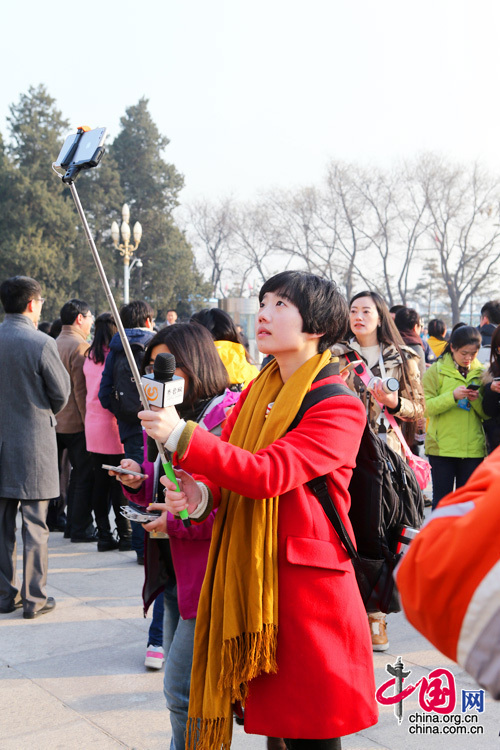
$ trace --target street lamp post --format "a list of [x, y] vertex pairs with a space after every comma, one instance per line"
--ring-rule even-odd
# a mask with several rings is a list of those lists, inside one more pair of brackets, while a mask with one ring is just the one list
[[[142, 234], [142, 227], [140, 223], [136, 222], [133, 228], [133, 243], [130, 242], [131, 232], [129, 224], [130, 216], [130, 212], [128, 204], [124, 204], [122, 208], [122, 223], [119, 229], [117, 222], [113, 221], [111, 228], [111, 234], [115, 248], [119, 250], [120, 254], [124, 259], [124, 291], [123, 295], [125, 304], [129, 303], [129, 287], [130, 271], [135, 264], [138, 267], [142, 267], [142, 262], [137, 257], [130, 263], [133, 254], [137, 249], [141, 240]], [[122, 243], [119, 242], [121, 233]]]

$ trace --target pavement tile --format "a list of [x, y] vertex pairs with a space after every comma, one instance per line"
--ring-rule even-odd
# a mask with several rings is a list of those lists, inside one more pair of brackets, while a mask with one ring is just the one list
[[[95, 544], [74, 545], [61, 534], [51, 533], [48, 592], [58, 602], [54, 612], [26, 622], [20, 611], [0, 616], [0, 750], [72, 750], [128, 748], [134, 750], [166, 750], [170, 743], [170, 726], [162, 689], [163, 672], [146, 671], [143, 664], [151, 616], [143, 618], [141, 595], [145, 569], [136, 564], [134, 552], [98, 553]], [[389, 650], [373, 655], [377, 688], [390, 678], [385, 667], [401, 656], [406, 669], [413, 670], [406, 684], [415, 682], [435, 668], [447, 668], [455, 675], [458, 699], [454, 717], [469, 734], [445, 733], [445, 722], [440, 719], [440, 734], [429, 733], [436, 725], [416, 721], [415, 716], [423, 716], [416, 692], [404, 701], [403, 722], [399, 725], [392, 706], [381, 706], [378, 725], [342, 739], [343, 750], [500, 750], [500, 705], [487, 696], [484, 714], [475, 715], [484, 733], [473, 735], [465, 724], [460, 709], [461, 690], [477, 689], [475, 683], [462, 669], [438, 652], [407, 622], [402, 614], [388, 616]], [[265, 750], [265, 737], [245, 734], [244, 728], [234, 724], [232, 749], [237, 750]], [[18, 562], [20, 568], [22, 549], [20, 545]], [[427, 730], [417, 734], [414, 728]]]

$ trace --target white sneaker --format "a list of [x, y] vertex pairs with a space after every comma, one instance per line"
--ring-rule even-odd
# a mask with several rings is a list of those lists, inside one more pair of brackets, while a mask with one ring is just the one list
[[148, 645], [144, 664], [147, 668], [154, 669], [161, 669], [165, 660], [164, 650], [163, 647], [159, 646]]

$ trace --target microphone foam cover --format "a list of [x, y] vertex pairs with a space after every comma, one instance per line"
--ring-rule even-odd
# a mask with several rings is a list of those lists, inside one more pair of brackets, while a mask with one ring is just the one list
[[171, 381], [174, 375], [176, 367], [176, 363], [174, 355], [170, 353], [159, 353], [156, 357], [154, 363], [154, 378], [160, 382]]

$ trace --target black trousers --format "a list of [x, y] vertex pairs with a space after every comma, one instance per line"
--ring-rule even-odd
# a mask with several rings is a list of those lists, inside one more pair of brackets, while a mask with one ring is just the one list
[[285, 743], [288, 749], [289, 750], [341, 750], [341, 742], [340, 738], [334, 738], [330, 739], [319, 740], [303, 739], [285, 739]]
[[428, 455], [431, 467], [433, 487], [433, 495], [432, 508], [435, 509], [440, 500], [449, 493], [465, 484], [473, 472], [482, 462], [484, 458], [462, 458]]
[[86, 447], [85, 432], [75, 433], [57, 433], [57, 441], [59, 457], [66, 447], [69, 459], [72, 468], [68, 491], [67, 506], [67, 515], [70, 534], [72, 539], [86, 537], [94, 533], [92, 514], [93, 472], [91, 459]]
[[123, 494], [121, 484], [115, 478], [110, 476], [107, 470], [102, 469], [102, 464], [112, 465], [116, 466], [124, 456], [123, 454], [110, 454], [90, 453], [94, 474], [92, 503], [99, 534], [110, 533], [109, 513], [111, 505], [114, 511], [116, 526], [120, 537], [130, 538], [131, 534], [130, 522], [121, 515], [120, 509], [122, 505], [127, 505], [127, 501]]

